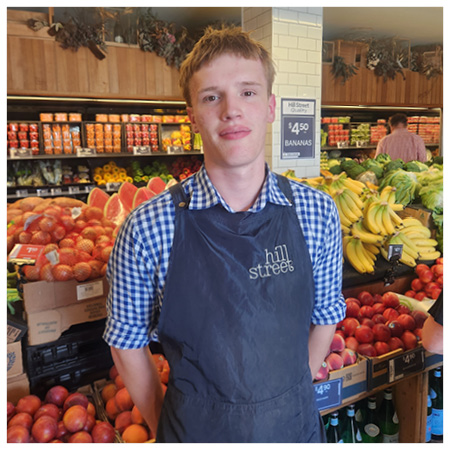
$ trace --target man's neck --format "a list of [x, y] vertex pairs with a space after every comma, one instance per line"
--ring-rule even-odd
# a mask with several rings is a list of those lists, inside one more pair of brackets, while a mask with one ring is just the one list
[[225, 201], [234, 211], [246, 211], [254, 204], [261, 190], [265, 180], [265, 164], [262, 160], [262, 164], [233, 168], [228, 168], [224, 169], [219, 167], [211, 167], [205, 164], [205, 168], [211, 181]]

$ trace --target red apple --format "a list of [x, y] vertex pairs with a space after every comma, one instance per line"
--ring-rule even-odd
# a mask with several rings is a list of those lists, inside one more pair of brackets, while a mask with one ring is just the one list
[[413, 290], [410, 290], [406, 291], [404, 295], [411, 298], [415, 298], [416, 293], [417, 292]]
[[384, 310], [385, 312], [386, 307], [383, 303], [379, 302], [380, 303], [376, 303], [373, 305], [374, 315], [377, 314], [383, 314]]
[[347, 308], [346, 309], [346, 317], [355, 317], [355, 319], [358, 315], [360, 310], [360, 306], [354, 301], [346, 301]]
[[390, 330], [391, 334], [391, 336], [400, 338], [404, 331], [403, 325], [399, 322], [397, 320], [393, 320], [387, 324]]
[[434, 277], [433, 272], [429, 269], [425, 270], [423, 270], [419, 275], [419, 277], [420, 281], [426, 285], [428, 283], [432, 281]]
[[31, 433], [35, 441], [41, 443], [45, 443], [50, 441], [55, 438], [58, 428], [56, 419], [50, 416], [45, 415], [38, 418], [34, 423], [31, 430]]
[[67, 410], [71, 407], [75, 405], [80, 405], [87, 409], [89, 401], [87, 396], [79, 392], [75, 392], [73, 393], [68, 395], [64, 402], [63, 407], [63, 411]]
[[344, 362], [342, 358], [339, 354], [335, 353], [329, 353], [331, 354], [326, 357], [325, 362], [327, 363], [328, 369], [329, 371], [336, 370], [340, 369], [344, 367]]
[[385, 317], [388, 322], [390, 322], [397, 319], [397, 318], [400, 314], [399, 313], [396, 309], [388, 307], [383, 313], [384, 318]]
[[357, 359], [357, 355], [356, 355], [355, 351], [352, 350], [348, 348], [345, 348], [341, 353], [340, 351], [340, 356], [341, 356], [343, 360], [344, 366], [347, 366], [355, 363]]
[[375, 349], [373, 345], [368, 343], [364, 343], [359, 345], [357, 351], [359, 354], [371, 357], [373, 357], [377, 356], [376, 350]]
[[346, 336], [353, 336], [355, 333], [356, 329], [360, 324], [358, 320], [354, 318], [347, 318], [343, 320], [343, 323], [341, 328]]
[[358, 341], [360, 344], [367, 343], [371, 343], [373, 340], [374, 336], [373, 332], [371, 328], [365, 325], [361, 325], [356, 329], [355, 333], [355, 337]]
[[396, 293], [389, 291], [385, 293], [384, 293], [382, 297], [383, 304], [388, 308], [395, 308], [400, 304], [399, 299]]
[[420, 279], [418, 278], [416, 278], [411, 281], [411, 289], [416, 292], [420, 291], [424, 289], [424, 285]]
[[91, 433], [92, 438], [94, 443], [113, 443], [115, 440], [115, 431], [112, 425], [107, 422], [103, 421], [97, 423], [94, 427]]
[[411, 309], [407, 306], [403, 304], [400, 304], [396, 309], [399, 314], [409, 314], [411, 311]]
[[335, 333], [332, 339], [330, 346], [330, 351], [333, 352], [341, 352], [345, 347], [345, 341], [343, 337], [339, 334]]
[[431, 267], [431, 271], [432, 271], [435, 277], [438, 277], [443, 275], [443, 265], [441, 264], [436, 264]]
[[58, 407], [62, 407], [65, 401], [69, 394], [69, 391], [63, 386], [59, 385], [55, 385], [48, 390], [45, 397], [45, 402], [47, 403], [51, 403], [57, 405]]
[[417, 337], [411, 331], [407, 330], [402, 334], [401, 339], [403, 341], [406, 350], [409, 350], [417, 347], [418, 343]]
[[359, 343], [354, 336], [350, 336], [345, 339], [346, 348], [348, 348], [354, 351], [356, 351], [358, 346], [359, 346]]
[[86, 431], [78, 431], [70, 436], [68, 443], [91, 443], [94, 441], [93, 440], [90, 434]]
[[393, 351], [399, 348], [401, 348], [403, 351], [405, 348], [405, 346], [402, 340], [398, 337], [391, 337], [388, 342], [389, 348], [390, 346], [390, 351]]
[[361, 305], [365, 305], [372, 306], [374, 303], [374, 299], [371, 293], [367, 291], [362, 291], [358, 294], [357, 298], [360, 300], [361, 304]]
[[14, 425], [12, 426], [7, 428], [7, 443], [28, 443], [30, 440], [30, 434], [28, 429], [27, 428], [20, 425]]
[[418, 291], [416, 294], [415, 299], [419, 301], [421, 301], [426, 297], [426, 293], [423, 291]]
[[416, 328], [416, 324], [414, 318], [409, 314], [400, 314], [396, 320], [402, 325], [404, 330], [407, 330], [412, 331]]
[[374, 324], [381, 323], [385, 324], [387, 321], [387, 320], [383, 315], [378, 313], [379, 314], [375, 314], [372, 318], [372, 320]]
[[411, 314], [414, 319], [416, 323], [417, 328], [422, 328], [425, 321], [427, 317], [427, 315], [425, 312], [417, 310], [413, 310], [411, 313]]
[[16, 407], [16, 412], [26, 412], [30, 414], [32, 416], [34, 416], [35, 412], [38, 410], [42, 403], [38, 396], [31, 394], [23, 397], [18, 400]]
[[30, 430], [32, 426], [33, 422], [33, 417], [28, 413], [24, 412], [20, 412], [15, 415], [10, 419], [8, 423], [8, 427], [16, 425], [20, 425]]
[[377, 341], [387, 342], [390, 339], [391, 335], [391, 331], [387, 325], [380, 323], [377, 324], [376, 323], [372, 329], [374, 336], [374, 340]]
[[374, 347], [378, 357], [382, 355], [390, 352], [391, 351], [389, 346], [387, 342], [377, 341], [376, 343], [375, 341]]
[[56, 419], [57, 421], [60, 420], [62, 413], [61, 409], [56, 405], [52, 403], [47, 403], [43, 405], [35, 412], [34, 417], [33, 417], [35, 421], [40, 417], [44, 415], [48, 415]]
[[374, 314], [374, 310], [372, 306], [365, 305], [360, 308], [360, 313], [361, 317], [366, 317], [370, 319]]

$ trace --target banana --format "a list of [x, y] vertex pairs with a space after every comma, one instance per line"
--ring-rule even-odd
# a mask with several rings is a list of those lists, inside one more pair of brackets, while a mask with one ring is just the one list
[[336, 195], [336, 199], [338, 199], [343, 213], [346, 217], [352, 223], [358, 221], [362, 216], [362, 211], [358, 209], [354, 203], [350, 203], [352, 200], [347, 201], [347, 198], [343, 190]]
[[347, 227], [351, 227], [352, 221], [348, 219], [343, 210], [343, 207], [341, 203], [341, 199], [340, 196], [336, 196], [332, 199], [334, 199], [339, 215], [341, 224]]
[[366, 244], [362, 242], [361, 245], [363, 249], [363, 254], [364, 252], [367, 258], [368, 259], [372, 261], [372, 265], [374, 265], [377, 258], [377, 254], [372, 252], [366, 245]]
[[389, 212], [389, 206], [387, 202], [383, 202], [380, 207], [381, 211], [381, 218], [383, 226], [389, 236], [395, 233], [396, 232], [393, 222], [392, 224], [391, 216]]
[[[363, 206], [361, 201], [361, 207], [359, 205], [351, 196], [351, 193], [350, 195], [348, 194], [353, 192], [345, 188], [345, 190], [343, 190], [341, 194], [340, 194], [343, 199], [343, 201], [347, 206], [350, 212], [351, 213], [347, 215], [349, 219], [353, 221], [354, 222], [361, 219], [363, 217], [363, 213], [361, 208]], [[352, 220], [352, 217], [356, 217], [356, 220]], [[359, 200], [358, 196], [357, 199]]]
[[414, 267], [417, 265], [416, 260], [406, 253], [403, 253], [401, 259], [400, 257], [400, 262], [402, 262], [404, 264], [409, 266], [410, 267]]
[[377, 245], [365, 242], [364, 243], [364, 247], [368, 250], [373, 254], [376, 255], [380, 254], [380, 246], [377, 246]]
[[437, 251], [426, 253], [424, 254], [420, 253], [419, 258], [419, 260], [435, 260], [441, 256], [441, 252], [436, 250]]
[[391, 203], [389, 202], [390, 207], [395, 211], [403, 211], [405, 207], [403, 204], [399, 203]]
[[431, 232], [427, 227], [421, 226], [407, 226], [409, 227], [405, 227], [401, 228], [401, 231], [405, 234], [411, 237], [414, 236], [420, 238], [430, 238], [431, 236]]
[[360, 273], [366, 273], [374, 270], [373, 269], [370, 263], [362, 252], [362, 247], [360, 247], [361, 243], [358, 239], [353, 238], [348, 242], [346, 250], [347, 254], [347, 259], [354, 269]]
[[374, 260], [368, 255], [366, 250], [364, 247], [362, 242], [358, 239], [354, 239], [354, 244], [353, 244], [355, 248], [357, 257], [364, 267], [366, 273], [373, 273], [374, 271]]
[[352, 239], [352, 237], [350, 236], [345, 236], [342, 238], [342, 242], [343, 254], [344, 258], [348, 259], [347, 254], [347, 248], [348, 244]]
[[383, 221], [383, 216], [384, 212], [383, 208], [381, 204], [379, 204], [376, 213], [374, 217], [376, 225], [382, 235], [385, 236], [389, 235], [391, 233], [388, 233], [384, 226]]
[[344, 235], [349, 235], [351, 232], [351, 228], [347, 226], [346, 226], [341, 223], [341, 230]]
[[367, 208], [364, 215], [363, 219], [363, 223], [366, 229], [375, 234], [377, 234], [381, 235], [382, 233], [381, 229], [379, 228], [375, 218], [378, 212], [379, 208], [379, 203], [377, 202], [372, 202]]
[[408, 217], [403, 218], [403, 222], [405, 227], [414, 226], [424, 226], [422, 223], [422, 222], [415, 218], [410, 216], [406, 216]]
[[[380, 201], [384, 202], [395, 203], [395, 195], [396, 189], [394, 186], [388, 185], [381, 190], [379, 197]], [[392, 196], [393, 193], [393, 198]], [[391, 200], [393, 199], [394, 201]]]
[[361, 221], [357, 221], [359, 222], [354, 223], [350, 229], [351, 234], [355, 237], [359, 238], [363, 243], [368, 244], [381, 244], [384, 238], [378, 234], [374, 234], [366, 229]]
[[403, 221], [401, 217], [397, 215], [394, 209], [393, 209], [391, 204], [388, 204], [387, 210], [388, 209], [391, 220], [394, 226], [394, 227], [399, 228], [403, 227]]
[[363, 192], [363, 191], [366, 187], [364, 183], [360, 182], [361, 181], [351, 179], [351, 178], [347, 177], [343, 178], [343, 185], [354, 192], [357, 196], [360, 196]]
[[356, 205], [358, 209], [363, 210], [364, 206], [364, 204], [360, 197], [355, 192], [350, 189], [345, 189], [345, 192], [348, 198], [349, 196]]
[[418, 239], [414, 240], [415, 244], [420, 247], [434, 247], [438, 245], [438, 242], [434, 239], [428, 238], [426, 239]]

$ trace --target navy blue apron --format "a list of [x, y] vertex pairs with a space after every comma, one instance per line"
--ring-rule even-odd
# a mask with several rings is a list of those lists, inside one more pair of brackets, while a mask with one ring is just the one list
[[[188, 210], [189, 199], [179, 183], [171, 189], [176, 208], [175, 231], [158, 331], [161, 343], [171, 369], [169, 382], [158, 427], [157, 442], [324, 442], [323, 424], [317, 409], [308, 360], [308, 339], [314, 295], [314, 286], [311, 260], [294, 206], [283, 206], [270, 203], [259, 213], [240, 212], [230, 213], [220, 205], [203, 210]], [[278, 183], [292, 204], [292, 191], [286, 178], [279, 176]]]

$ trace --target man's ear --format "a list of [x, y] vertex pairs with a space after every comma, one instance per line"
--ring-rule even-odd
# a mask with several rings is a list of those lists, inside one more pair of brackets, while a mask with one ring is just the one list
[[188, 115], [189, 119], [190, 119], [192, 131], [195, 133], [199, 133], [199, 130], [195, 119], [195, 115], [192, 107], [188, 107], [186, 108]]
[[269, 106], [268, 104], [269, 110], [269, 117], [267, 121], [267, 123], [273, 123], [273, 122], [275, 119], [275, 113], [276, 105], [275, 94], [271, 94], [269, 98]]

